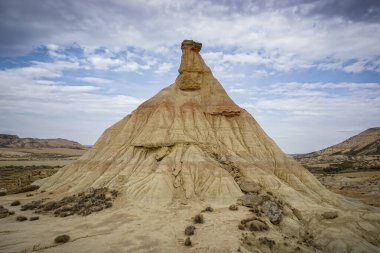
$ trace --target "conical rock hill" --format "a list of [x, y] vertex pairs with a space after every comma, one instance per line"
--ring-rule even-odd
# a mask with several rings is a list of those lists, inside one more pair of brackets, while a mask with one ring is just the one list
[[191, 41], [184, 41], [181, 48], [183, 52], [178, 76], [175, 82], [142, 104], [133, 112], [105, 131], [93, 148], [77, 161], [68, 166], [52, 177], [40, 182], [42, 189], [76, 192], [92, 187], [106, 186], [125, 190], [129, 198], [151, 202], [169, 203], [178, 199], [196, 199], [227, 204], [235, 202], [236, 198], [242, 195], [239, 184], [243, 180], [253, 180], [263, 186], [279, 188], [284, 180], [291, 182], [297, 181], [296, 186], [316, 197], [321, 194], [320, 189], [324, 189], [310, 174], [282, 152], [278, 147], [265, 133], [250, 114], [233, 102], [220, 84], [214, 77], [199, 53], [202, 44]]
[[[298, 231], [302, 227], [316, 234], [315, 242], [323, 248], [323, 252], [376, 252], [380, 243], [380, 219], [379, 210], [351, 201], [329, 191], [320, 184], [315, 177], [290, 157], [286, 155], [262, 129], [251, 115], [232, 101], [203, 60], [200, 54], [202, 44], [186, 39], [181, 45], [182, 53], [181, 63], [176, 81], [142, 104], [133, 112], [106, 130], [93, 147], [78, 160], [62, 169], [53, 176], [36, 182], [43, 190], [66, 193], [75, 193], [91, 187], [107, 187], [117, 189], [128, 199], [138, 201], [151, 206], [161, 206], [178, 202], [201, 201], [225, 206], [234, 203], [243, 193], [241, 189], [243, 185], [254, 184], [263, 192], [269, 191], [284, 202], [289, 214], [282, 219], [281, 226], [283, 231], [292, 230]], [[325, 221], [318, 217], [325, 211], [336, 211], [343, 217]], [[302, 220], [295, 218], [291, 210], [298, 210], [303, 216]]]

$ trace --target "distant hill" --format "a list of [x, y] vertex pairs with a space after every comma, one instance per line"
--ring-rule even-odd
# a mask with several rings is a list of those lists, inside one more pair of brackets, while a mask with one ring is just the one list
[[86, 147], [77, 142], [64, 139], [61, 138], [51, 139], [25, 138], [20, 138], [16, 135], [0, 134], [0, 148], [60, 148], [79, 149], [83, 149], [83, 150], [87, 149]]
[[67, 157], [80, 156], [85, 153], [89, 148], [77, 142], [60, 138], [52, 139], [25, 138], [21, 138], [16, 135], [0, 134], [0, 158], [28, 158], [60, 158]]
[[361, 155], [380, 155], [380, 126], [375, 128], [370, 128], [340, 143], [324, 149], [318, 151], [303, 155], [304, 156], [309, 156], [332, 155], [346, 155], [350, 156]]
[[316, 168], [320, 169], [325, 168], [332, 171], [339, 170], [346, 170], [354, 169], [352, 170], [365, 169], [380, 169], [380, 127], [376, 127], [374, 128], [370, 128], [340, 143], [318, 151], [300, 155], [294, 155], [295, 159], [308, 168]]

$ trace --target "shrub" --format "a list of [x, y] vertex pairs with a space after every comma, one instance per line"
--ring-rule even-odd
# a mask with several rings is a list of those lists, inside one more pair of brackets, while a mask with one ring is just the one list
[[185, 246], [192, 246], [192, 241], [191, 243], [190, 237], [187, 237], [184, 243]]
[[230, 205], [229, 208], [229, 210], [236, 211], [238, 210], [238, 206], [236, 205]]
[[119, 193], [117, 190], [111, 190], [110, 192], [113, 197], [117, 197]]
[[202, 212], [212, 212], [215, 210], [211, 207], [210, 206], [206, 207], [203, 211], [202, 209]]
[[33, 216], [29, 218], [29, 221], [32, 221], [39, 220], [39, 216]]
[[204, 222], [204, 218], [202, 214], [197, 214], [194, 218], [194, 223], [201, 224], [205, 223]]
[[41, 206], [42, 201], [40, 200], [36, 201], [33, 201], [24, 205], [21, 206], [21, 211], [32, 210], [39, 208], [40, 204]]
[[21, 204], [19, 200], [17, 200], [13, 201], [10, 205], [11, 206], [17, 206]]
[[263, 238], [259, 238], [259, 242], [262, 244], [267, 245], [271, 250], [276, 243], [275, 242], [275, 241], [267, 237], [261, 237]]
[[69, 236], [65, 234], [64, 235], [60, 235], [55, 238], [54, 241], [56, 243], [66, 243], [70, 240], [70, 236]]
[[33, 185], [29, 185], [27, 186], [22, 188], [16, 192], [14, 193], [23, 193], [27, 192], [34, 191], [40, 188], [39, 186]]
[[185, 235], [189, 236], [194, 235], [194, 232], [196, 228], [192, 225], [190, 225], [186, 227], [185, 230]]
[[28, 219], [24, 216], [18, 216], [17, 215], [16, 220], [20, 222], [27, 220]]

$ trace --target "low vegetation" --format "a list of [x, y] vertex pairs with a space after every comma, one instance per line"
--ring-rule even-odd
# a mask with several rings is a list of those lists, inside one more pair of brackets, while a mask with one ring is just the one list
[[186, 227], [185, 230], [185, 235], [189, 236], [194, 235], [195, 230], [196, 228], [192, 225], [190, 225]]
[[26, 218], [28, 217], [22, 216], [17, 216], [16, 219], [17, 221], [22, 222], [28, 219]]
[[215, 210], [210, 206], [206, 207], [203, 211], [202, 209], [202, 212], [212, 212]]
[[233, 211], [237, 211], [238, 210], [238, 206], [236, 205], [230, 205], [229, 208], [229, 210]]
[[54, 240], [55, 243], [59, 244], [66, 243], [70, 241], [70, 236], [65, 234], [57, 236]]
[[203, 224], [204, 222], [204, 218], [202, 214], [197, 214], [194, 218], [194, 223], [199, 224]]
[[10, 215], [13, 215], [14, 213], [13, 211], [9, 211], [9, 210], [0, 205], [0, 219], [7, 217]]
[[40, 188], [38, 187], [40, 186], [34, 185], [30, 185], [23, 187], [13, 193], [22, 193], [34, 191]]
[[192, 242], [190, 238], [191, 237], [187, 237], [184, 243], [184, 245], [190, 247], [188, 246], [192, 246]]
[[13, 201], [10, 205], [11, 206], [17, 206], [21, 204], [22, 203], [18, 200]]
[[76, 214], [86, 216], [94, 212], [98, 212], [104, 209], [110, 208], [112, 207], [112, 203], [118, 194], [117, 190], [109, 190], [107, 187], [95, 189], [91, 188], [87, 191], [74, 195], [65, 197], [58, 201], [50, 201], [45, 203], [41, 200], [31, 202], [21, 206], [21, 211], [31, 210], [35, 210], [35, 213], [53, 213], [57, 217], [65, 217], [70, 216]]

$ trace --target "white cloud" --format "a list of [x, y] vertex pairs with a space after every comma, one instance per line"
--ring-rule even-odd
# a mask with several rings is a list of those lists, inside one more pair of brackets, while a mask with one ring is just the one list
[[164, 62], [165, 63], [160, 64], [156, 70], [155, 69], [155, 73], [160, 74], [164, 74], [168, 72], [173, 68], [173, 64]]
[[77, 80], [89, 83], [98, 84], [108, 84], [112, 83], [112, 80], [105, 79], [96, 77], [80, 77], [76, 78]]
[[140, 73], [140, 70], [146, 70], [150, 69], [150, 65], [146, 64], [140, 64], [136, 62], [132, 61], [128, 61], [123, 64], [116, 69], [115, 70], [115, 71], [120, 72], [133, 72]]
[[[102, 46], [111, 49], [124, 49], [132, 47], [162, 54], [170, 52], [169, 48], [176, 46], [185, 38], [195, 39], [204, 43], [204, 47], [231, 53], [224, 56], [224, 60], [236, 63], [265, 64], [279, 71], [286, 71], [299, 68], [319, 67], [325, 69], [332, 68], [343, 69], [346, 63], [353, 60], [358, 61], [376, 62], [380, 54], [378, 43], [380, 39], [380, 24], [376, 22], [366, 22], [336, 15], [312, 15], [311, 12], [323, 3], [319, 1], [296, 5], [288, 1], [277, 4], [271, 3], [261, 4], [257, 2], [240, 2], [234, 5], [229, 1], [224, 2], [206, 1], [188, 1], [184, 2], [172, 1], [156, 1], [148, 3], [135, 1], [124, 2], [116, 0], [105, 3], [100, 2], [90, 5], [79, 1], [70, 2], [63, 8], [51, 8], [53, 13], [45, 13], [43, 8], [33, 13], [28, 11], [28, 6], [4, 13], [4, 18], [11, 23], [19, 24], [18, 28], [28, 36], [22, 40], [17, 40], [18, 49], [33, 45], [48, 44], [50, 51], [58, 57], [62, 55], [57, 47], [75, 42], [87, 48], [95, 48]], [[90, 61], [96, 69], [105, 69], [123, 64], [119, 59], [95, 56]], [[374, 66], [367, 65], [347, 67], [346, 71], [360, 71], [368, 69], [379, 71], [379, 63]], [[138, 71], [136, 65], [143, 63], [133, 62], [122, 68], [127, 71]], [[70, 13], [70, 23], [65, 17]], [[13, 48], [13, 44], [8, 42], [7, 46]]]
[[[52, 75], [52, 70], [59, 72], [72, 67], [70, 64], [64, 64], [60, 62], [54, 63], [44, 63], [36, 62], [31, 67], [17, 68], [0, 71], [1, 106], [0, 107], [3, 112], [9, 109], [14, 112], [32, 112], [38, 114], [48, 111], [52, 108], [62, 107], [58, 111], [54, 111], [54, 114], [70, 111], [74, 112], [77, 111], [98, 109], [102, 111], [106, 111], [122, 115], [125, 108], [120, 108], [115, 111], [115, 105], [124, 105], [128, 104], [136, 106], [141, 100], [129, 96], [115, 95], [105, 95], [93, 93], [100, 90], [100, 87], [88, 85], [74, 85], [66, 83], [62, 81], [48, 80], [40, 79], [45, 78], [57, 77], [61, 74], [56, 74]], [[106, 82], [110, 82], [110, 80], [92, 77], [82, 77], [77, 79], [87, 82], [91, 82], [97, 84]], [[35, 106], [43, 104], [50, 104], [49, 107], [43, 107]], [[45, 71], [40, 71], [40, 67], [34, 67], [43, 65]]]
[[366, 70], [365, 64], [366, 66], [366, 61], [364, 60], [359, 60], [361, 61], [356, 61], [356, 62], [350, 65], [344, 67], [343, 70], [347, 72], [358, 73], [362, 72], [362, 71]]
[[280, 145], [286, 151], [290, 153], [297, 153], [317, 150], [337, 143], [352, 135], [351, 129], [357, 129], [362, 131], [368, 128], [380, 125], [380, 83], [280, 83], [263, 87], [257, 86], [253, 88], [233, 88], [229, 91], [233, 94], [244, 94], [247, 100], [240, 105], [247, 108], [259, 122]]
[[93, 68], [103, 70], [108, 70], [114, 67], [118, 67], [123, 65], [125, 63], [120, 59], [112, 59], [112, 58], [99, 55], [92, 55], [87, 58], [87, 59]]

